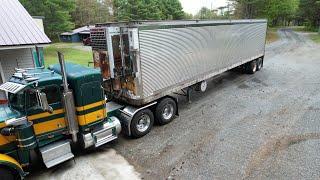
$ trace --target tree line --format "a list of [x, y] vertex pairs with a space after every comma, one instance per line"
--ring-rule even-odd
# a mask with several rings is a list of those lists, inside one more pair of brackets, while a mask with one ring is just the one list
[[22, 4], [32, 16], [45, 16], [44, 25], [46, 33], [52, 40], [57, 40], [58, 36], [61, 32], [68, 31], [78, 27], [98, 23], [118, 21], [148, 20], [175, 20], [184, 19], [185, 14], [179, 0], [62, 0], [19, 0]]
[[308, 30], [315, 31], [320, 31], [320, 0], [229, 0], [229, 5], [225, 7], [221, 7], [226, 11], [220, 15], [207, 8], [203, 7], [195, 17], [201, 19], [221, 19], [225, 18], [236, 19], [249, 19], [264, 18], [268, 19], [269, 26], [279, 26], [300, 25], [304, 25]]
[[316, 30], [320, 25], [320, 0], [229, 0], [229, 7], [220, 7], [219, 11], [210, 9], [205, 7], [201, 8], [198, 13], [194, 15], [185, 13], [179, 0], [62, 0], [19, 0], [22, 4], [32, 16], [45, 16], [44, 24], [47, 35], [52, 39], [56, 40], [61, 32], [68, 31], [78, 27], [96, 23], [120, 21], [149, 20], [169, 20], [192, 19], [226, 19], [224, 18], [240, 19], [267, 18], [270, 26], [293, 25], [305, 25], [311, 30]]

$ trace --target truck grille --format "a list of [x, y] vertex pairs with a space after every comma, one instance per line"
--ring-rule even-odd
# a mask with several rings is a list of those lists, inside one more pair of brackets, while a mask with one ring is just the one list
[[106, 33], [106, 29], [102, 27], [95, 27], [97, 28], [93, 28], [90, 30], [91, 44], [93, 50], [107, 50], [107, 46]]

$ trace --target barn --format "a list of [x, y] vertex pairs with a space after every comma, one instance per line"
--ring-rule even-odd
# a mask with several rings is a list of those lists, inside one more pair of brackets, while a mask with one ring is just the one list
[[[0, 84], [5, 83], [14, 72], [16, 68], [29, 68], [42, 66], [44, 61], [43, 56], [43, 47], [51, 42], [44, 32], [38, 24], [30, 15], [18, 0], [0, 0], [0, 68]], [[6, 102], [6, 96], [4, 92], [0, 92], [0, 103]]]

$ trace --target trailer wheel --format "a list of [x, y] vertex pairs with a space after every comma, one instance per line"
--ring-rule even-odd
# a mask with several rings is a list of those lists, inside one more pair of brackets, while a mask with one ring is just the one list
[[260, 58], [258, 59], [257, 60], [257, 71], [260, 71], [263, 67], [263, 60], [264, 59]]
[[165, 98], [161, 100], [159, 104], [158, 103], [155, 110], [156, 122], [160, 125], [164, 125], [170, 123], [174, 118], [176, 114], [177, 110], [177, 105], [175, 101], [171, 98]]
[[254, 60], [249, 62], [245, 65], [246, 69], [246, 72], [249, 74], [254, 74], [257, 70], [257, 62], [258, 61]]
[[0, 167], [0, 179], [3, 180], [14, 180], [18, 179], [18, 176], [14, 175], [12, 171], [6, 168], [2, 167]]
[[131, 127], [131, 133], [132, 137], [137, 138], [141, 137], [149, 133], [154, 123], [154, 116], [151, 110], [147, 109], [143, 109], [135, 114], [131, 122], [130, 129]]

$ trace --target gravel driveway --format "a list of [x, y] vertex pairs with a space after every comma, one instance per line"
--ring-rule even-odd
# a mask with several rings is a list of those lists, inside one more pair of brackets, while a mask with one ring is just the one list
[[48, 171], [43, 169], [29, 178], [34, 179], [74, 179], [100, 178], [113, 179], [133, 179], [139, 177], [143, 179], [272, 179], [320, 179], [320, 158], [319, 154], [320, 144], [319, 118], [320, 112], [320, 47], [309, 40], [305, 34], [293, 32], [287, 28], [279, 31], [281, 39], [267, 46], [264, 69], [253, 75], [248, 75], [237, 72], [227, 72], [209, 81], [208, 91], [204, 93], [194, 93], [190, 104], [181, 96], [180, 101], [180, 116], [168, 125], [154, 127], [150, 134], [140, 139], [131, 139], [123, 137], [95, 152], [80, 156], [75, 160], [78, 164], [71, 166], [72, 162], [68, 162]]
[[295, 179], [311, 179], [320, 178], [320, 158], [319, 154], [320, 144], [320, 120], [320, 47], [309, 40], [305, 34], [294, 32], [288, 29], [279, 30], [281, 40], [267, 46], [264, 69], [253, 75], [248, 75], [235, 72], [227, 72], [209, 82], [208, 92], [194, 94], [192, 103], [188, 104], [183, 97], [180, 101], [180, 116], [168, 125], [154, 128], [152, 132], [144, 138], [133, 140], [122, 138], [113, 147], [132, 164], [144, 179], [163, 179], [167, 178], [184, 179]]

